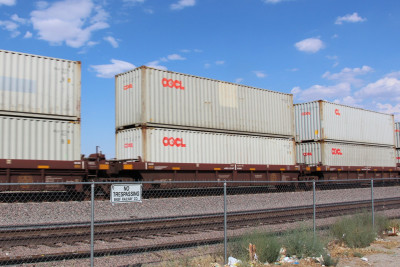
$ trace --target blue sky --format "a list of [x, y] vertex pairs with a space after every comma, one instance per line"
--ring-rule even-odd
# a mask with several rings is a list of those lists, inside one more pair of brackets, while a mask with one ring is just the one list
[[86, 155], [95, 151], [95, 146], [99, 145], [108, 158], [114, 157], [115, 102], [114, 93], [114, 75], [143, 65], [293, 94], [296, 103], [321, 99], [393, 114], [400, 120], [400, 1], [396, 0], [163, 0], [58, 0], [54, 1], [0, 0], [0, 49], [82, 61], [82, 153]]

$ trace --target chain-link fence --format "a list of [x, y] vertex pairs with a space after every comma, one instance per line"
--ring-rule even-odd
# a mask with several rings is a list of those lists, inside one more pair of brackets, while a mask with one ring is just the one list
[[[373, 226], [378, 216], [383, 215], [390, 218], [400, 218], [400, 179], [388, 179], [384, 181], [360, 180], [291, 182], [214, 182], [210, 181], [192, 182], [188, 181], [178, 182], [108, 183], [0, 184], [0, 188], [7, 189], [0, 192], [0, 265], [33, 265], [40, 262], [41, 266], [190, 266], [189, 261], [198, 257], [223, 264], [228, 262], [228, 256], [236, 256], [240, 242], [251, 242], [251, 237], [260, 233], [281, 234], [300, 227], [306, 227], [315, 235], [326, 230], [328, 226], [344, 216], [360, 213], [367, 214]], [[28, 191], [34, 184], [41, 192]], [[67, 191], [56, 191], [66, 187]]]

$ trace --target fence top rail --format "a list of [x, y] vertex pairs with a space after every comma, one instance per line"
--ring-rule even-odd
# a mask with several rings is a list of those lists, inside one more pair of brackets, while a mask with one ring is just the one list
[[224, 180], [218, 181], [213, 180], [205, 181], [206, 180], [198, 181], [138, 181], [104, 182], [106, 181], [99, 182], [93, 181], [95, 182], [47, 182], [25, 183], [0, 183], [0, 186], [10, 186], [33, 185], [89, 185], [96, 184], [94, 185], [107, 184], [184, 184], [182, 183], [191, 184], [213, 184], [222, 186], [224, 183], [229, 184], [247, 184], [251, 183], [252, 185], [263, 184], [269, 184], [273, 185], [280, 184], [294, 184], [311, 183], [315, 182], [316, 184], [321, 183], [333, 183], [368, 182], [375, 181], [373, 182], [388, 181], [400, 181], [400, 177], [398, 178], [390, 178], [368, 179], [359, 179], [337, 180], [320, 180], [298, 181], [226, 181]]

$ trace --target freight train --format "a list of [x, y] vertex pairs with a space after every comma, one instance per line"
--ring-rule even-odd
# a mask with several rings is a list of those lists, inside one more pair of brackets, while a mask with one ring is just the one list
[[[88, 188], [75, 182], [99, 181], [146, 181], [145, 188], [206, 187], [220, 185], [225, 181], [245, 181], [240, 186], [262, 186], [270, 182], [324, 180], [340, 180], [372, 178], [382, 181], [399, 176], [400, 124], [394, 122], [394, 116], [323, 101], [293, 104], [293, 95], [174, 72], [155, 69], [143, 66], [127, 72], [116, 75], [116, 159], [108, 159], [99, 151], [86, 157], [80, 156], [80, 62], [0, 50], [0, 181], [0, 191], [65, 191], [84, 192]], [[176, 181], [203, 181], [200, 183], [171, 183]], [[108, 192], [108, 187], [99, 185], [99, 189]], [[21, 183], [44, 183], [32, 186]], [[54, 182], [62, 182], [67, 184], [59, 185]], [[21, 185], [7, 185], [14, 182]]]

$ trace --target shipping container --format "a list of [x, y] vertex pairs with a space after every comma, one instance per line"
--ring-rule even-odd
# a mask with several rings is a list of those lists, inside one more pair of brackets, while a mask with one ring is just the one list
[[219, 131], [224, 132], [228, 131], [250, 133], [260, 133], [273, 136], [289, 136], [294, 137], [294, 118], [293, 99], [292, 95], [241, 85], [167, 71], [145, 67], [142, 67], [117, 75], [115, 84], [116, 96], [116, 129], [119, 130], [132, 125], [140, 126], [142, 125], [171, 128], [181, 128]]
[[400, 164], [400, 149], [396, 149], [396, 162]]
[[143, 161], [152, 162], [196, 163], [223, 163], [279, 165], [295, 165], [295, 160], [294, 141], [290, 139], [266, 137], [262, 136], [241, 135], [222, 133], [160, 128], [143, 128], [139, 127], [118, 131], [116, 135], [116, 153], [117, 159], [137, 159], [140, 157]]
[[80, 125], [79, 121], [47, 120], [48, 119], [0, 116], [0, 159], [20, 159], [43, 160], [80, 160]]
[[309, 142], [307, 143], [296, 143], [296, 152], [297, 162], [300, 164], [316, 165], [339, 166], [363, 166], [386, 167], [396, 167], [395, 158], [395, 151], [394, 147], [378, 146], [355, 144], [342, 143], [324, 142]]
[[78, 120], [80, 117], [81, 73], [81, 66], [80, 62], [21, 53], [2, 50], [0, 50], [0, 114], [13, 116], [23, 112], [28, 117], [59, 118], [63, 119], [67, 117], [72, 120]]
[[400, 122], [396, 122], [395, 125], [395, 144], [396, 148], [400, 148]]
[[394, 146], [394, 116], [386, 114], [338, 104], [322, 101], [316, 101], [300, 104], [295, 104], [296, 142], [311, 141], [336, 141], [352, 143], [379, 144], [390, 146]]

